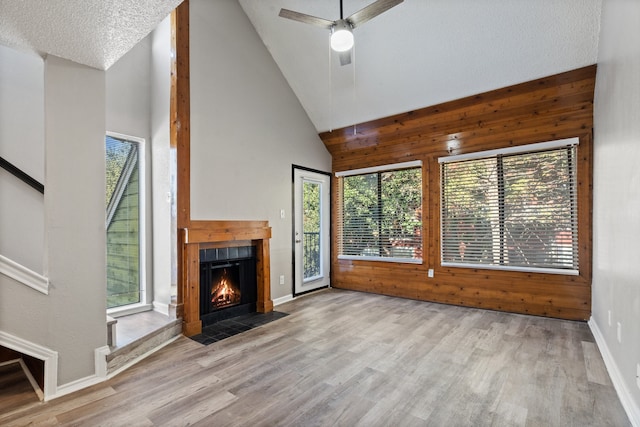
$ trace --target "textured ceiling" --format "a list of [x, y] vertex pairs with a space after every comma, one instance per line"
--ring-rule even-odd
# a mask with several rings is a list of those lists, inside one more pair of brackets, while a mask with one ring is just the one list
[[0, 0], [0, 44], [11, 47], [38, 52], [42, 54], [50, 54], [99, 69], [107, 69], [154, 29], [156, 25], [170, 13], [183, 0]]
[[[384, 117], [585, 66], [596, 63], [601, 4], [601, 0], [407, 0], [354, 30], [355, 42], [355, 62], [350, 66], [340, 66], [336, 55], [329, 54], [329, 31], [277, 17], [281, 7], [332, 20], [339, 19], [339, 0], [238, 0], [318, 130], [323, 131]], [[369, 4], [374, 0], [343, 0], [345, 17]]]
[[[332, 20], [339, 18], [339, 0], [201, 0], [206, 1], [239, 1], [318, 131], [324, 131], [376, 119], [585, 66], [596, 62], [599, 32], [601, 0], [408, 0], [355, 29], [355, 55], [351, 65], [340, 67], [337, 56], [329, 51], [329, 31], [277, 17], [281, 7]], [[153, 29], [181, 0], [0, 0], [0, 44], [57, 56], [100, 69], [107, 69]], [[343, 0], [346, 17], [375, 0]]]

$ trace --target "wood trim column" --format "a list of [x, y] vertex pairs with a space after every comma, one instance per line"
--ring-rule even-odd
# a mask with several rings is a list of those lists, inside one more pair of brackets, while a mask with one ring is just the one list
[[268, 239], [256, 241], [256, 259], [257, 281], [259, 284], [258, 289], [256, 308], [257, 312], [265, 313], [273, 311], [273, 302], [270, 295], [270, 245]]
[[175, 193], [177, 210], [176, 214], [177, 240], [177, 284], [176, 317], [184, 319], [184, 300], [187, 290], [185, 264], [184, 231], [190, 227], [190, 84], [189, 43], [189, 0], [186, 0], [171, 13], [171, 49], [172, 53], [171, 68], [170, 111], [170, 149], [175, 153], [176, 165], [176, 183]]
[[202, 332], [202, 323], [200, 319], [199, 307], [200, 289], [199, 290], [200, 276], [199, 254], [200, 248], [199, 244], [187, 244], [182, 247], [184, 247], [187, 263], [185, 270], [184, 280], [185, 286], [184, 298], [185, 302], [185, 315], [183, 318], [183, 334], [187, 336], [192, 336]]

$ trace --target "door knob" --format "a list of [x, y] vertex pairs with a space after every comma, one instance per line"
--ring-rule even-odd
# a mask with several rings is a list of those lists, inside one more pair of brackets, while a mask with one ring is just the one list
[[302, 241], [300, 239], [296, 239], [295, 242], [295, 243], [299, 243]]

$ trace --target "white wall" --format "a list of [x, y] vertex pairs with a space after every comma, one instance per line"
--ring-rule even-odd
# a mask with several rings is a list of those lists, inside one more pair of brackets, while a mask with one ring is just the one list
[[[0, 156], [13, 164], [43, 184], [44, 181], [44, 63], [41, 57], [34, 54], [17, 51], [0, 45]], [[5, 256], [39, 273], [43, 272], [44, 242], [44, 199], [42, 195], [4, 170], [0, 168], [0, 254]]]
[[170, 171], [169, 134], [169, 95], [171, 84], [171, 60], [169, 55], [171, 44], [171, 23], [168, 16], [145, 38], [107, 70], [106, 82], [107, 86], [107, 130], [131, 136], [144, 138], [146, 147], [147, 213], [146, 217], [147, 249], [146, 253], [147, 269], [146, 273], [148, 289], [153, 289], [153, 302], [155, 309], [166, 314], [171, 300], [171, 250], [173, 246], [171, 239], [171, 200], [168, 196], [171, 191], [169, 176]]
[[[291, 294], [292, 164], [327, 171], [331, 171], [331, 159], [308, 117], [237, 1], [191, 0], [190, 4], [191, 84], [191, 219], [214, 220], [268, 220], [272, 228], [271, 251], [271, 275], [272, 299]], [[285, 285], [279, 285], [278, 277], [285, 274]], [[280, 219], [280, 209], [286, 210], [286, 219]]]
[[[147, 36], [109, 68], [106, 73], [106, 121], [107, 131], [144, 139], [144, 154], [145, 174], [144, 181], [148, 190], [151, 177], [150, 123], [151, 115], [151, 36]], [[145, 197], [146, 215], [144, 220], [145, 224], [146, 251], [145, 258], [145, 275], [140, 278], [146, 278], [145, 288], [151, 289], [153, 281], [152, 232], [152, 195], [151, 191], [145, 191]], [[145, 304], [152, 301], [140, 301]]]
[[104, 158], [105, 108], [105, 73], [52, 56], [45, 60], [44, 75], [43, 112], [46, 117], [45, 134], [46, 145], [45, 206], [46, 252], [47, 264], [43, 272], [50, 278], [49, 296], [41, 294], [0, 275], [0, 330], [58, 352], [58, 384], [65, 384], [94, 374], [94, 350], [106, 344], [105, 309], [106, 311], [104, 198], [105, 174]]
[[[624, 0], [605, 0], [603, 4], [595, 99], [594, 214], [593, 320], [602, 334], [614, 362], [637, 410], [640, 406], [640, 389], [636, 384], [636, 370], [640, 360], [640, 276], [637, 269], [640, 258], [640, 35], [640, 2]], [[617, 322], [622, 326], [622, 343], [617, 340]], [[611, 314], [611, 325], [609, 321], [609, 310]]]
[[170, 79], [170, 22], [168, 17], [158, 27], [106, 71], [106, 130], [145, 139], [146, 145], [146, 178], [148, 186], [146, 201], [147, 210], [146, 221], [146, 267], [147, 289], [153, 289], [153, 300], [155, 308], [166, 313], [171, 299], [171, 244], [170, 203], [167, 199], [167, 195], [170, 191], [169, 182], [169, 104]]
[[153, 197], [153, 259], [154, 297], [157, 309], [161, 311], [167, 305], [171, 303], [171, 296], [175, 296], [176, 274], [176, 260], [172, 258], [172, 251], [176, 253], [175, 222], [172, 227], [171, 216], [170, 151], [170, 124], [169, 120], [171, 76], [171, 60], [170, 56], [171, 36], [171, 29], [170, 18], [166, 17], [156, 28], [152, 34], [151, 101], [151, 142]]

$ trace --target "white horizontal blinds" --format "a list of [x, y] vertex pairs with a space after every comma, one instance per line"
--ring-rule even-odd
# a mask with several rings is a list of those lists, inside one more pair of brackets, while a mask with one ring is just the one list
[[422, 260], [422, 240], [421, 236], [422, 220], [422, 179], [420, 166], [395, 170], [382, 170], [375, 172], [356, 175], [346, 174], [340, 175], [342, 194], [338, 231], [339, 255], [343, 258], [361, 257], [377, 259], [390, 258], [394, 260]]
[[441, 162], [442, 187], [441, 238], [442, 265], [485, 266], [532, 271], [563, 272], [576, 274], [579, 268], [578, 261], [576, 175], [575, 164], [576, 146], [567, 146], [543, 151], [503, 155], [498, 154], [491, 157], [453, 162]]

